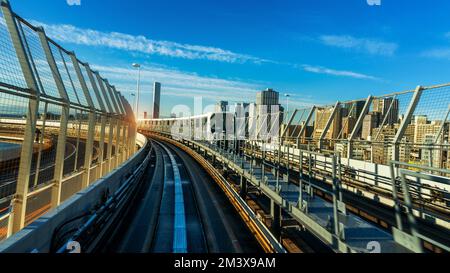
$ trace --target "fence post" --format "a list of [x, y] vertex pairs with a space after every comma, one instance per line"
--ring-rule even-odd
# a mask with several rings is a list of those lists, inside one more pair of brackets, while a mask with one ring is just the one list
[[334, 232], [337, 237], [340, 238], [339, 221], [338, 199], [339, 197], [339, 188], [337, 179], [336, 164], [336, 157], [334, 154], [332, 157], [332, 175], [333, 183], [332, 187], [333, 191], [332, 197], [333, 195], [333, 212], [334, 228]]
[[109, 132], [108, 137], [107, 156], [108, 163], [107, 164], [107, 171], [109, 172], [112, 170], [111, 166], [112, 160], [111, 161], [112, 152], [113, 138], [114, 134], [115, 122], [116, 119], [111, 117], [109, 121], [109, 129], [108, 127]]
[[406, 130], [411, 120], [417, 105], [418, 105], [421, 96], [424, 89], [420, 86], [418, 86], [415, 91], [411, 101], [404, 118], [395, 137], [393, 141], [393, 145], [392, 160], [395, 161], [399, 161], [400, 159], [400, 152], [399, 148], [400, 142], [403, 137]]
[[120, 162], [120, 146], [121, 138], [122, 122], [123, 124], [122, 120], [117, 120], [116, 140], [115, 143], [115, 165], [116, 167], [119, 166]]
[[[318, 146], [319, 150], [321, 151], [323, 147], [323, 141], [325, 138], [332, 123], [333, 123], [335, 116], [336, 115], [340, 105], [340, 104], [339, 100], [335, 105], [329, 118], [320, 136]], [[332, 136], [331, 138], [333, 138]]]
[[38, 28], [37, 33], [38, 31], [39, 38], [48, 63], [50, 67], [60, 96], [64, 102], [61, 108], [60, 128], [59, 132], [55, 159], [54, 184], [52, 188], [51, 199], [51, 207], [54, 208], [60, 204], [61, 200], [62, 178], [63, 178], [64, 160], [66, 143], [69, 112], [69, 106], [70, 102], [63, 82], [55, 60], [47, 39], [45, 32], [43, 28]]
[[87, 127], [88, 132], [86, 141], [84, 165], [84, 170], [85, 172], [83, 176], [82, 185], [82, 189], [86, 188], [90, 182], [90, 168], [92, 159], [92, 155], [94, 146], [94, 141], [95, 125], [96, 121], [95, 114], [96, 110], [87, 86], [86, 82], [81, 71], [79, 63], [73, 51], [70, 55], [73, 65], [77, 75], [90, 109], [88, 116], [88, 129]]
[[373, 98], [371, 94], [367, 99], [360, 115], [351, 134], [348, 139], [348, 145], [347, 150], [348, 148], [347, 157], [349, 159], [351, 159], [353, 155], [353, 141], [360, 130], [363, 124], [365, 116], [366, 116], [370, 109], [370, 108]]
[[22, 229], [25, 225], [25, 221], [30, 174], [33, 152], [34, 140], [39, 104], [39, 98], [40, 96], [38, 86], [32, 70], [31, 65], [25, 50], [23, 42], [20, 37], [19, 31], [12, 11], [8, 1], [3, 0], [1, 3], [1, 7], [7, 28], [9, 32], [26, 84], [28, 88], [34, 97], [29, 99], [27, 116], [23, 142], [21, 152], [18, 177], [16, 189], [16, 195], [13, 204], [14, 217], [13, 222], [13, 232], [16, 232]]
[[128, 131], [128, 127], [126, 122], [124, 121], [122, 122], [123, 126], [123, 131], [122, 140], [121, 144], [122, 150], [121, 162], [119, 163], [123, 163], [127, 158], [127, 149], [128, 151], [126, 144], [126, 140]]
[[99, 167], [99, 177], [102, 177], [103, 175], [103, 164], [105, 152], [104, 150], [105, 142], [105, 138], [106, 122], [107, 118], [106, 114], [102, 115], [101, 116], [101, 127], [100, 131], [99, 150], [99, 161], [98, 159]]

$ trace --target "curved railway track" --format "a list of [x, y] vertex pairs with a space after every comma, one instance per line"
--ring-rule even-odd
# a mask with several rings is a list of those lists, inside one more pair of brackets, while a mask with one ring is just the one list
[[191, 253], [248, 253], [261, 252], [259, 245], [226, 197], [219, 186], [208, 175], [199, 164], [183, 151], [169, 143], [152, 140], [154, 151], [153, 169], [149, 170], [141, 196], [137, 198], [133, 212], [123, 221], [129, 224], [122, 228], [121, 236], [113, 239], [116, 243], [106, 251], [132, 252], [130, 253], [143, 252], [168, 253], [186, 252]]

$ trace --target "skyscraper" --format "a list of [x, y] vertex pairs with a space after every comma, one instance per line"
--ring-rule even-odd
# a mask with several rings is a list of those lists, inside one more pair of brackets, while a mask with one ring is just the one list
[[[324, 130], [328, 121], [333, 113], [333, 108], [324, 108], [322, 109], [317, 109], [315, 113], [314, 134], [314, 138], [317, 139], [320, 137]], [[325, 139], [336, 139], [341, 131], [341, 123], [342, 121], [340, 108], [335, 114], [331, 125], [327, 132]]]
[[279, 92], [269, 88], [265, 90], [258, 92], [256, 96], [256, 109], [257, 121], [256, 130], [260, 131], [260, 135], [267, 135], [267, 133], [279, 133], [279, 129], [281, 124], [283, 120], [283, 114], [282, 116], [283, 109], [279, 103]]
[[228, 110], [228, 101], [218, 101], [215, 106], [215, 112], [227, 112]]
[[160, 115], [160, 97], [161, 87], [161, 83], [157, 82], [154, 82], [153, 95], [153, 119], [158, 119]]
[[256, 96], [256, 104], [259, 105], [278, 105], [279, 103], [279, 94], [278, 92], [268, 88], [268, 89], [258, 92]]
[[380, 120], [381, 118], [381, 113], [377, 112], [367, 114], [364, 118], [363, 123], [361, 136], [363, 140], [368, 140], [371, 135], [372, 137], [373, 129], [378, 127], [382, 121]]
[[[382, 119], [383, 121], [385, 118], [387, 114], [388, 116], [384, 125], [392, 125], [398, 122], [399, 116], [399, 101], [400, 100], [389, 97], [387, 98], [383, 98], [375, 99], [373, 103], [373, 112], [376, 112], [381, 113]], [[392, 109], [389, 111], [390, 107]]]

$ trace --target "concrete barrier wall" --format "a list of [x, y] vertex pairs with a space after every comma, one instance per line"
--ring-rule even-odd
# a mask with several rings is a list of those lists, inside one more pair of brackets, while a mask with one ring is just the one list
[[71, 219], [91, 210], [100, 203], [106, 192], [112, 194], [119, 188], [126, 179], [143, 161], [146, 155], [143, 148], [147, 143], [147, 138], [139, 133], [135, 141], [141, 148], [138, 152], [108, 175], [98, 180], [85, 189], [77, 193], [71, 197], [54, 210], [53, 210], [36, 220], [32, 223], [0, 244], [0, 253], [24, 253], [33, 252], [46, 253], [50, 251], [51, 242], [54, 231], [62, 224]]

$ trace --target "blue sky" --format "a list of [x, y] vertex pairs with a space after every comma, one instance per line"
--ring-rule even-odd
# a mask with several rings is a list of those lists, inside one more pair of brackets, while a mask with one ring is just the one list
[[99, 70], [128, 97], [135, 88], [135, 74], [130, 63], [138, 62], [143, 64], [143, 82], [140, 108], [150, 112], [151, 98], [151, 83], [155, 80], [162, 82], [162, 113], [167, 115], [175, 104], [193, 105], [193, 96], [203, 96], [205, 105], [220, 99], [254, 101], [256, 91], [270, 87], [283, 93], [291, 94], [291, 103], [297, 107], [314, 103], [332, 103], [337, 100], [356, 99], [379, 94], [412, 89], [418, 85], [430, 85], [448, 82], [450, 69], [450, 0], [381, 0], [381, 6], [369, 6], [365, 0], [286, 0], [282, 1], [256, 0], [239, 1], [233, 0], [178, 0], [150, 1], [82, 0], [80, 6], [70, 6], [63, 0], [11, 0], [13, 10], [23, 17], [45, 27], [47, 34]]

